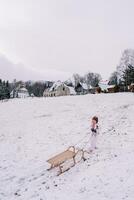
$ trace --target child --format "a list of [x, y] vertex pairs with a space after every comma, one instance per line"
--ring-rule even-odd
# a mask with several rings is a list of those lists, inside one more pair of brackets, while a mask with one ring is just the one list
[[90, 140], [90, 144], [91, 144], [90, 148], [90, 152], [91, 152], [95, 149], [96, 149], [97, 136], [98, 136], [99, 132], [98, 128], [99, 130], [98, 123], [98, 117], [94, 116], [92, 119], [91, 126], [91, 132], [92, 132]]

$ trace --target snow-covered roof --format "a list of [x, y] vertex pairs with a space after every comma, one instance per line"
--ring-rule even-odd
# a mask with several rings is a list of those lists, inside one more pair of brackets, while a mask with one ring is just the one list
[[114, 85], [110, 85], [103, 83], [99, 83], [99, 87], [103, 90], [107, 90], [106, 91], [111, 88], [114, 88], [116, 86]]
[[108, 90], [110, 88], [114, 88], [116, 86], [114, 85], [108, 85]]
[[89, 89], [92, 89], [93, 88], [90, 84], [89, 87]]
[[22, 91], [27, 92], [28, 90], [24, 87], [20, 88], [19, 87], [19, 91]]
[[22, 91], [20, 92], [28, 92], [28, 90], [24, 87], [20, 88], [17, 88], [11, 91], [10, 95], [13, 95], [14, 91], [18, 92]]
[[64, 85], [62, 86], [68, 87], [66, 84], [60, 81], [56, 81], [58, 82], [55, 82], [49, 90], [50, 91], [56, 90], [59, 86]]
[[76, 92], [74, 88], [69, 86], [66, 86], [69, 88], [71, 96], [72, 95], [76, 95]]
[[88, 87], [86, 83], [81, 83], [80, 81], [80, 83], [83, 88], [83, 89], [88, 90]]
[[50, 91], [56, 90], [59, 86], [63, 84], [61, 81], [56, 81], [58, 82], [55, 82], [49, 90]]
[[103, 90], [106, 90], [107, 92], [108, 86], [107, 84], [103, 84], [99, 83], [99, 87]]

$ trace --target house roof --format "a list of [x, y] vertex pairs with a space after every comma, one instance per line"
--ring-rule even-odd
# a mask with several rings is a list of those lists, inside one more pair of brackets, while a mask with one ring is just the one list
[[22, 91], [27, 92], [28, 90], [24, 87], [20, 88], [17, 90]]
[[55, 91], [58, 87], [62, 85], [70, 90], [70, 94], [75, 95], [76, 93], [74, 87], [68, 86], [62, 82], [60, 81], [58, 81], [54, 83], [51, 88], [47, 88], [44, 92], [48, 92]]
[[10, 94], [11, 95], [13, 95], [14, 91], [17, 92], [21, 91], [22, 92], [28, 92], [28, 90], [24, 87], [20, 88], [13, 89]]
[[56, 81], [58, 82], [55, 82], [49, 90], [50, 91], [56, 90], [59, 86], [63, 84], [61, 81]]
[[114, 85], [110, 85], [103, 83], [99, 83], [99, 87], [103, 90], [107, 90], [106, 91], [111, 88], [114, 88], [116, 86]]
[[113, 88], [116, 86], [114, 85], [108, 85], [108, 89]]
[[72, 95], [76, 95], [76, 92], [74, 88], [69, 86], [66, 86], [69, 88], [71, 96]]
[[86, 83], [81, 83], [80, 81], [80, 83], [83, 88], [83, 89], [88, 90], [88, 87]]
[[60, 81], [56, 81], [58, 82], [55, 82], [49, 90], [50, 92], [57, 89], [58, 87], [62, 85], [66, 87], [69, 87], [67, 85]]

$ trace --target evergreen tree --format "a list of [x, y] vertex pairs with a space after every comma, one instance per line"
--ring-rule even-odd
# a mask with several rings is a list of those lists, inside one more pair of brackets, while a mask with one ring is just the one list
[[9, 88], [9, 82], [7, 80], [6, 85], [6, 87]]
[[131, 85], [131, 83], [134, 83], [134, 67], [131, 65], [129, 65], [123, 73], [123, 77], [122, 75], [124, 85], [129, 86], [127, 85]]
[[3, 81], [0, 79], [0, 100], [6, 99], [10, 98], [10, 90], [8, 80], [7, 82]]

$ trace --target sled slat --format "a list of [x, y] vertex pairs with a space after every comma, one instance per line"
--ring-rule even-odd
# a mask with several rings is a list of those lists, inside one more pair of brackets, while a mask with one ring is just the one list
[[56, 166], [58, 166], [66, 161], [66, 160], [71, 159], [75, 156], [75, 152], [68, 150], [65, 151], [53, 157], [47, 161], [49, 163], [55, 167]]

